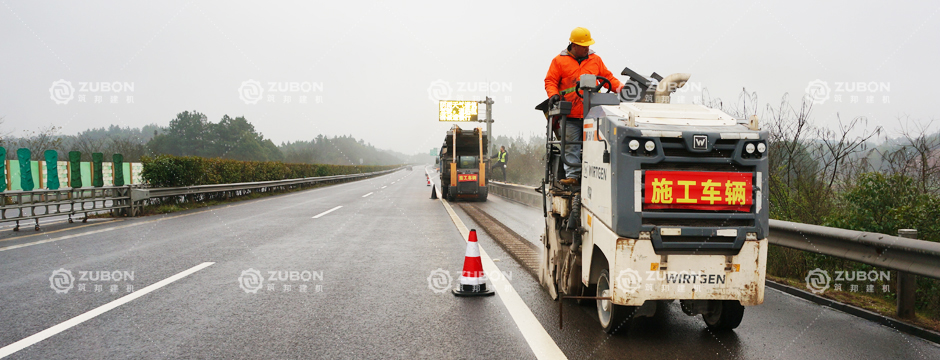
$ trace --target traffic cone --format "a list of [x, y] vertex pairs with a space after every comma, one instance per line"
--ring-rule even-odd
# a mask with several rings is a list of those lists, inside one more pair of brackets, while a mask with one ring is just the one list
[[438, 199], [437, 195], [436, 194], [436, 187], [432, 187], [432, 191], [430, 199]]
[[431, 186], [431, 184], [429, 176], [426, 173], [427, 186]]
[[486, 282], [482, 275], [484, 275], [476, 233], [475, 229], [470, 230], [463, 270], [458, 286], [453, 289], [454, 295], [466, 297], [475, 296], [488, 296], [496, 294], [491, 290], [486, 290]]

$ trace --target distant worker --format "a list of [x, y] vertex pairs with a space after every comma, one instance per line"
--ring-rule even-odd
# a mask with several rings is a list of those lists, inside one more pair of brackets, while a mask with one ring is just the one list
[[[553, 59], [544, 81], [547, 94], [551, 102], [562, 100], [572, 103], [571, 111], [567, 120], [566, 133], [566, 141], [581, 141], [583, 128], [583, 109], [582, 100], [576, 93], [576, 83], [582, 74], [599, 75], [611, 81], [605, 84], [612, 91], [619, 92], [622, 87], [621, 83], [607, 68], [599, 56], [588, 48], [595, 43], [588, 29], [582, 27], [578, 27], [571, 31], [568, 47]], [[561, 180], [562, 185], [579, 185], [581, 176], [581, 166], [571, 166], [564, 164], [566, 179]], [[566, 160], [571, 163], [581, 164], [580, 154], [581, 144], [576, 145], [567, 145], [564, 150]], [[560, 137], [558, 130], [559, 125], [552, 119], [556, 137]]]
[[499, 169], [502, 171], [503, 182], [506, 182], [506, 167], [508, 158], [508, 154], [505, 148], [505, 146], [501, 146], [498, 154], [492, 158], [498, 160], [490, 165], [490, 172], [492, 173], [494, 168]]

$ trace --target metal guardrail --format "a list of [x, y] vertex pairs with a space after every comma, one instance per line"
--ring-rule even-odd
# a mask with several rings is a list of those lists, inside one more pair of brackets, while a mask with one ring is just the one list
[[124, 211], [131, 216], [135, 216], [142, 207], [152, 199], [159, 199], [184, 196], [193, 198], [199, 196], [212, 195], [223, 198], [238, 196], [253, 192], [266, 192], [322, 183], [331, 183], [359, 179], [386, 174], [403, 168], [368, 173], [304, 178], [271, 181], [162, 188], [145, 188], [140, 185], [117, 186], [94, 188], [71, 188], [52, 190], [13, 191], [0, 193], [0, 222], [17, 222], [14, 231], [18, 231], [20, 226], [19, 221], [35, 220], [35, 230], [40, 230], [39, 219], [54, 216], [68, 216], [71, 223], [73, 215], [84, 213], [83, 223], [87, 221], [88, 213], [102, 211]]
[[[902, 235], [907, 231], [907, 236], [898, 236], [850, 230], [770, 219], [769, 223], [770, 233], [768, 237], [770, 244], [831, 256], [898, 271], [898, 315], [903, 318], [913, 318], [913, 300], [915, 287], [914, 274], [940, 280], [940, 243], [914, 239], [916, 230], [901, 230]], [[534, 207], [541, 207], [541, 193], [537, 192], [535, 187], [495, 182], [489, 182], [489, 192]]]
[[73, 188], [49, 190], [16, 191], [0, 193], [0, 222], [16, 221], [16, 225], [13, 230], [18, 231], [20, 226], [19, 221], [26, 220], [35, 220], [35, 230], [40, 230], [38, 219], [47, 217], [67, 215], [69, 223], [73, 221], [71, 216], [81, 213], [86, 214], [83, 222], [87, 220], [87, 213], [100, 211], [130, 208], [130, 193], [133, 186], [129, 186], [90, 188]]

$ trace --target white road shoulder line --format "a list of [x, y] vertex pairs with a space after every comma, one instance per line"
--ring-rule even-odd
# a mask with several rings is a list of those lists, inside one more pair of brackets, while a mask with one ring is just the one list
[[330, 213], [343, 207], [344, 206], [337, 206], [331, 209], [314, 216], [311, 218], [315, 219], [319, 218]]
[[373, 192], [370, 192], [362, 196], [364, 198], [369, 196], [373, 194]]
[[[535, 355], [539, 359], [568, 359], [554, 341], [505, 277], [498, 276], [490, 278], [493, 287]], [[447, 202], [441, 199], [442, 203], [464, 239], [468, 238], [469, 230], [456, 214]], [[501, 272], [496, 265], [480, 245], [479, 250], [485, 273], [495, 274]]]
[[174, 282], [214, 264], [214, 262], [205, 262], [196, 266], [153, 284], [84, 313], [40, 332], [6, 346], [0, 349], [0, 358], [8, 356], [39, 342], [71, 328], [106, 312]]

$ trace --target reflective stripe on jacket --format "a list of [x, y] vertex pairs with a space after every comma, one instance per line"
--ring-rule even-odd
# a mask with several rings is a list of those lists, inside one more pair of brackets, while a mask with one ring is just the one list
[[621, 87], [621, 83], [606, 67], [600, 57], [592, 51], [589, 52], [588, 57], [578, 62], [567, 50], [563, 50], [560, 54], [553, 59], [544, 81], [546, 93], [550, 97], [559, 93], [565, 101], [572, 102], [572, 108], [569, 116], [573, 118], [583, 118], [583, 112], [582, 100], [575, 92], [576, 83], [582, 74], [589, 74], [601, 76], [610, 80], [611, 91]]

